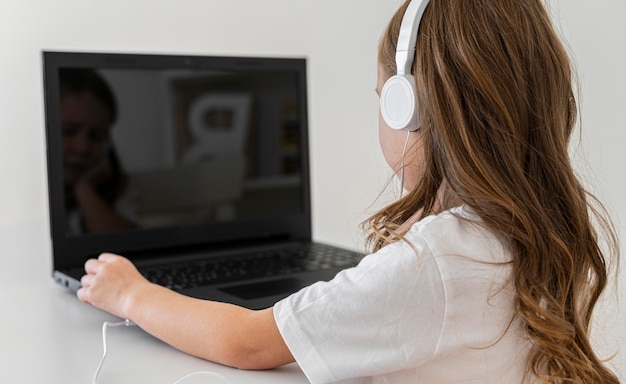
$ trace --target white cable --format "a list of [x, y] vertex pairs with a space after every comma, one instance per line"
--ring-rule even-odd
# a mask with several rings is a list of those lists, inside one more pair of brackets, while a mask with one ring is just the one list
[[[131, 321], [127, 319], [125, 321], [117, 322], [104, 322], [102, 328], [103, 354], [101, 359], [93, 376], [92, 384], [97, 384], [97, 380], [105, 359], [107, 355], [107, 327], [128, 326], [137, 325]], [[198, 371], [189, 374], [177, 380], [174, 384], [179, 384], [185, 380], [193, 376], [200, 375], [205, 375], [213, 377], [218, 379], [223, 382], [227, 384], [233, 384], [226, 377], [220, 374], [214, 372], [206, 371]]]
[[404, 177], [405, 159], [405, 155], [410, 135], [411, 131], [407, 130], [407, 134], [404, 145], [401, 159], [400, 178], [400, 187], [398, 199], [402, 198], [403, 193], [404, 189]]
[[117, 322], [104, 322], [102, 328], [103, 350], [103, 355], [93, 376], [92, 383], [97, 384], [97, 379], [107, 354], [107, 340], [106, 335], [108, 327], [127, 326], [135, 325], [134, 323], [127, 319], [125, 321]]

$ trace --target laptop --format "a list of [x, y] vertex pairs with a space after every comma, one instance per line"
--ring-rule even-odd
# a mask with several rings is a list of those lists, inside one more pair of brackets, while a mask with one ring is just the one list
[[127, 256], [147, 279], [188, 296], [232, 303], [253, 309], [264, 308], [314, 282], [332, 279], [340, 270], [356, 265], [364, 255], [357, 252], [312, 241], [308, 138], [306, 58], [189, 56], [181, 55], [46, 51], [42, 52], [50, 227], [54, 280], [73, 291], [79, 290], [84, 261], [107, 251]]

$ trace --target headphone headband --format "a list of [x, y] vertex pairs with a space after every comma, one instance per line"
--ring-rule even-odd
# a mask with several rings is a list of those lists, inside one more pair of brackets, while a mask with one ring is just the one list
[[394, 129], [402, 129], [417, 130], [419, 126], [419, 115], [417, 108], [415, 86], [415, 78], [410, 74], [415, 54], [418, 29], [425, 10], [431, 0], [412, 0], [408, 6], [403, 17], [398, 38], [395, 57], [397, 74], [388, 79], [383, 88], [380, 99], [381, 113], [388, 126]]
[[403, 17], [396, 47], [396, 62], [398, 74], [410, 74], [414, 55], [416, 48], [417, 32], [426, 7], [431, 0], [413, 0], [407, 8]]

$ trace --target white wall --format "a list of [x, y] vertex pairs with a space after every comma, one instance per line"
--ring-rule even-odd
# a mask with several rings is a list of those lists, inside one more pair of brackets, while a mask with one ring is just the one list
[[[577, 151], [579, 172], [583, 175], [591, 190], [603, 200], [612, 213], [620, 235], [622, 248], [626, 249], [626, 195], [626, 157], [621, 140], [626, 138], [626, 122], [623, 117], [623, 111], [626, 105], [626, 25], [626, 3], [622, 0], [597, 0], [593, 1], [571, 0], [549, 0], [556, 23], [569, 45], [579, 76], [580, 98], [582, 121], [582, 135]], [[626, 271], [621, 271], [620, 285], [611, 287], [596, 317], [594, 340], [603, 357], [608, 357], [614, 353], [620, 352], [611, 364], [619, 370], [622, 380], [626, 380], [626, 306], [624, 302], [626, 295]], [[621, 303], [615, 297], [621, 297]]]
[[[354, 247], [362, 246], [358, 224], [373, 210], [371, 206], [389, 175], [378, 148], [376, 129], [377, 117], [375, 87], [376, 44], [384, 26], [401, 0], [182, 0], [107, 0], [28, 0], [0, 2], [0, 202], [0, 229], [31, 225], [47, 226], [47, 213], [42, 88], [40, 53], [41, 49], [284, 56], [307, 56], [309, 60], [311, 147], [313, 175], [314, 235], [319, 240]], [[624, 227], [619, 220], [626, 217], [624, 155], [620, 140], [624, 137], [622, 111], [626, 103], [626, 3], [622, 0], [548, 0], [559, 25], [570, 44], [580, 72], [584, 136], [580, 150], [589, 162], [580, 166], [613, 211], [623, 237]], [[600, 316], [596, 340], [604, 354], [620, 349], [626, 354], [626, 310], [619, 311], [615, 300], [608, 300]], [[626, 381], [626, 358], [621, 353], [614, 361]], [[35, 232], [35, 241], [47, 242], [46, 231]], [[33, 262], [49, 262], [48, 255], [33, 255]], [[626, 297], [626, 275], [622, 273], [621, 297]]]
[[[379, 173], [386, 170], [377, 151], [375, 77], [376, 43], [387, 17], [396, 6], [396, 1], [389, 2], [272, 0], [266, 1], [239, 0], [233, 1], [204, 0], [176, 2], [169, 0], [156, 0], [149, 3], [136, 0], [125, 1], [65, 0], [57, 1], [33, 0], [24, 2], [2, 2], [0, 6], [0, 62], [2, 66], [0, 73], [0, 164], [4, 181], [0, 197], [0, 227], [46, 220], [44, 136], [40, 54], [41, 49], [250, 55], [289, 56], [307, 56], [309, 60], [311, 135], [316, 233], [328, 240], [339, 243], [352, 242], [356, 237], [355, 226], [361, 219], [360, 212], [375, 198], [380, 182], [370, 182], [370, 168]], [[358, 8], [358, 17], [353, 17], [354, 8]], [[351, 146], [354, 139], [360, 144]]]

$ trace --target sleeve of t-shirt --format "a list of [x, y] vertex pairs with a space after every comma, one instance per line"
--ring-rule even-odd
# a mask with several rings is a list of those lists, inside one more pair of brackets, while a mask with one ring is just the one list
[[440, 336], [445, 309], [444, 290], [440, 273], [435, 260], [431, 257], [428, 247], [418, 241], [411, 246], [404, 242], [395, 243], [365, 257], [358, 266], [342, 271], [331, 282], [318, 282], [296, 293], [277, 303], [274, 308], [274, 316], [282, 337], [299, 365], [311, 383], [329, 383], [353, 378], [368, 377], [415, 367], [431, 359], [435, 353]]

